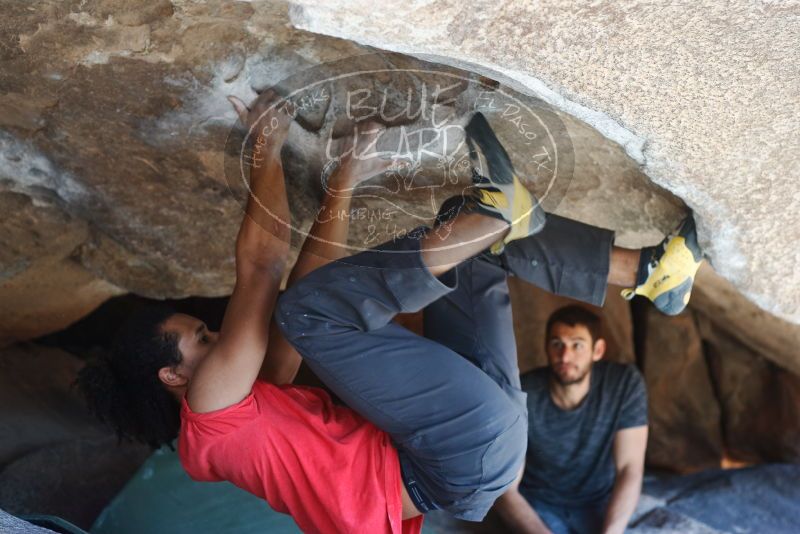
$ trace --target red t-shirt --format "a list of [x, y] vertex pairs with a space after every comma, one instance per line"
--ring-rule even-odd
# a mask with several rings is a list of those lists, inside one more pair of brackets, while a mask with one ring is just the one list
[[266, 500], [274, 510], [291, 515], [302, 530], [308, 533], [370, 533], [415, 534], [420, 532], [423, 515], [402, 521], [401, 480], [398, 456], [388, 435], [350, 409], [334, 405], [326, 391], [316, 388], [287, 385], [279, 386], [258, 380], [249, 395], [237, 404], [208, 413], [194, 413], [183, 398], [178, 451], [182, 465], [191, 478], [202, 481], [227, 481]]

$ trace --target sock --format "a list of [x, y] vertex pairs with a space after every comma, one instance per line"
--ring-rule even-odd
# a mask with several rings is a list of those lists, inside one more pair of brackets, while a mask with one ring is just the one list
[[655, 246], [645, 247], [641, 249], [640, 255], [640, 259], [637, 272], [635, 287], [637, 287], [645, 283], [649, 275], [649, 271], [648, 267], [660, 245]]

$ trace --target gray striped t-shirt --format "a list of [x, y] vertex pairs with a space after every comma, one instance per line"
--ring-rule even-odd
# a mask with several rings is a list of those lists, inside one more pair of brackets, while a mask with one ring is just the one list
[[641, 374], [633, 365], [624, 365], [601, 360], [592, 366], [590, 392], [577, 408], [569, 411], [561, 410], [552, 400], [548, 388], [549, 368], [540, 368], [521, 376], [522, 389], [526, 392], [529, 424], [526, 465], [520, 491], [529, 501], [533, 499], [556, 505], [577, 506], [600, 503], [609, 497], [615, 480], [615, 468], [612, 451], [614, 435], [618, 430], [647, 424], [647, 399], [645, 386]]

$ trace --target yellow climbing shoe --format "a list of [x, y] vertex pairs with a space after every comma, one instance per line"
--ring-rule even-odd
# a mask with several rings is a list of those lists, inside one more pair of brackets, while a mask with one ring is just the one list
[[482, 113], [476, 112], [465, 127], [470, 159], [472, 163], [473, 185], [478, 189], [473, 199], [485, 210], [511, 224], [511, 231], [503, 238], [490, 247], [491, 252], [495, 254], [501, 253], [506, 243], [532, 235], [540, 231], [544, 226], [546, 216], [538, 201], [523, 184], [515, 172], [508, 154]]
[[665, 238], [660, 245], [641, 250], [643, 255], [639, 271], [639, 282], [636, 287], [624, 289], [621, 293], [624, 299], [630, 300], [636, 295], [641, 295], [651, 300], [658, 309], [668, 315], [675, 315], [681, 312], [688, 304], [696, 273], [703, 260], [703, 254], [697, 242], [696, 227], [691, 214], [682, 223], [676, 233]]

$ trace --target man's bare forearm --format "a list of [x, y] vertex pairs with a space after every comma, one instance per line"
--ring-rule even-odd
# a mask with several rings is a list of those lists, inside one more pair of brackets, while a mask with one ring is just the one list
[[348, 251], [346, 247], [349, 230], [349, 219], [352, 196], [352, 190], [347, 178], [336, 171], [331, 177], [324, 197], [308, 236], [305, 240], [297, 261], [289, 276], [288, 285], [301, 278], [312, 271], [330, 262], [346, 256]]
[[642, 469], [626, 468], [618, 472], [605, 517], [603, 532], [609, 534], [623, 533], [636, 507], [640, 495], [643, 475]]
[[365, 180], [387, 171], [395, 165], [394, 160], [376, 152], [377, 143], [384, 130], [384, 126], [367, 120], [354, 131], [350, 147], [340, 156], [339, 165], [329, 178], [324, 198], [308, 237], [305, 241], [297, 262], [290, 276], [289, 283], [330, 262], [342, 258], [348, 254], [346, 247], [350, 220], [350, 206], [353, 189]]
[[[289, 276], [286, 286], [290, 286], [296, 281], [318, 268], [347, 255], [346, 247], [350, 220], [349, 214], [353, 189], [364, 179], [384, 171], [390, 166], [390, 161], [373, 161], [365, 163], [355, 158], [351, 152], [341, 160], [339, 168], [330, 176], [322, 203], [308, 236], [305, 240], [296, 262]], [[300, 355], [286, 340], [276, 327], [270, 330], [269, 351], [261, 369], [260, 378], [276, 383], [285, 383], [293, 381], [301, 361]], [[366, 143], [374, 138], [367, 136]]]
[[496, 501], [494, 508], [504, 521], [510, 532], [517, 534], [550, 534], [549, 530], [536, 512], [518, 490], [509, 490]]
[[[318, 214], [287, 281], [288, 286], [312, 271], [329, 262], [344, 256], [350, 218], [346, 216], [349, 211], [351, 200], [351, 191], [345, 179], [335, 173], [330, 182]], [[278, 384], [292, 383], [300, 367], [301, 356], [288, 342], [274, 324], [270, 327], [269, 350], [258, 376], [263, 380]]]
[[256, 154], [260, 159], [251, 167], [250, 180], [250, 189], [244, 217], [237, 237], [236, 248], [237, 261], [246, 260], [256, 263], [271, 263], [276, 260], [286, 259], [290, 238], [289, 215], [283, 170], [280, 158], [280, 147], [266, 145]]

